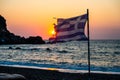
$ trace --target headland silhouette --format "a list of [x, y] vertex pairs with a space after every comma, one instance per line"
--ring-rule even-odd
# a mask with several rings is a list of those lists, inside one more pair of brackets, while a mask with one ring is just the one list
[[30, 36], [29, 38], [25, 38], [18, 35], [14, 35], [16, 34], [10, 32], [7, 28], [6, 19], [2, 16], [0, 14], [0, 44], [45, 44], [45, 41], [41, 38], [43, 37], [37, 36]]

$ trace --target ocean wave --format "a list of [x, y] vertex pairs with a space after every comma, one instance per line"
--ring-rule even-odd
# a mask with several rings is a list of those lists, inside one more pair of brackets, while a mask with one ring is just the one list
[[[45, 67], [45, 66], [49, 67], [60, 68], [82, 70], [88, 69], [88, 61], [87, 56], [88, 58], [87, 42], [85, 41], [70, 41], [72, 42], [60, 43], [53, 44], [35, 45], [25, 45], [27, 44], [19, 45], [0, 45], [0, 64], [6, 64], [11, 65], [9, 64], [16, 65], [16, 64], [18, 65], [35, 66], [41, 67], [39, 66]], [[113, 71], [120, 72], [120, 52], [119, 47], [120, 45], [118, 41], [113, 41], [106, 40], [102, 41], [98, 40], [100, 41], [95, 40], [90, 42], [90, 50], [91, 68], [92, 70], [107, 71]]]

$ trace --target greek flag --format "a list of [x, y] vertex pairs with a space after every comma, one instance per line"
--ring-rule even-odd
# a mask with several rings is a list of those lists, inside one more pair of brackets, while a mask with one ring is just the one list
[[85, 35], [85, 26], [87, 19], [87, 14], [85, 14], [83, 15], [71, 18], [66, 19], [58, 18], [57, 23], [59, 23], [55, 26], [56, 36], [56, 41], [64, 41], [79, 40], [87, 40], [87, 37]]

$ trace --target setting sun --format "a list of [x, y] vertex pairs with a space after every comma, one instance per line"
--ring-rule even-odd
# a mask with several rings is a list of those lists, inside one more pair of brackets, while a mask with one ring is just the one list
[[51, 29], [49, 32], [49, 33], [51, 37], [55, 37], [56, 33], [54, 29]]
[[54, 29], [51, 33], [53, 35], [57, 34], [56, 33]]

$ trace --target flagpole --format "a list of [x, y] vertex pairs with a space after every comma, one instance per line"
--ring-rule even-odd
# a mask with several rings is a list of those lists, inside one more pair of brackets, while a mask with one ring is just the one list
[[88, 77], [89, 79], [87, 80], [90, 80], [90, 38], [89, 25], [89, 9], [87, 9], [87, 29], [88, 41]]

